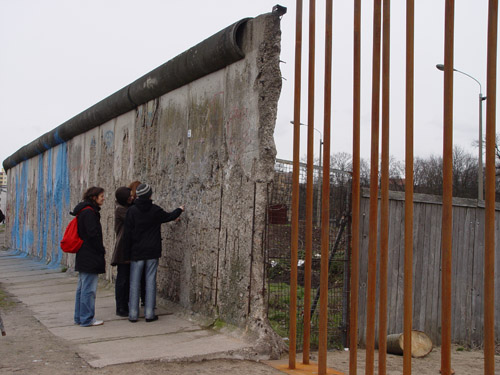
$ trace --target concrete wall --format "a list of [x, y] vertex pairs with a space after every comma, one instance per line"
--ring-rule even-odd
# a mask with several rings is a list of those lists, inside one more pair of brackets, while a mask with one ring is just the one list
[[181, 221], [164, 225], [162, 230], [163, 250], [158, 277], [159, 293], [187, 308], [257, 332], [263, 337], [272, 335], [265, 317], [263, 282], [263, 239], [267, 185], [272, 179], [276, 152], [273, 137], [281, 80], [279, 65], [280, 41], [279, 16], [267, 14], [248, 21], [241, 36], [244, 59], [157, 98], [23, 162], [7, 170], [9, 179], [7, 237], [8, 246], [47, 260], [54, 264], [74, 265], [74, 256], [61, 253], [59, 243], [65, 227], [71, 218], [68, 212], [76, 205], [85, 189], [94, 185], [103, 187], [107, 193], [101, 217], [108, 264], [106, 278], [111, 281], [114, 270], [109, 264], [114, 243], [114, 190], [137, 179], [152, 184], [154, 202], [170, 211], [183, 203], [187, 207]]

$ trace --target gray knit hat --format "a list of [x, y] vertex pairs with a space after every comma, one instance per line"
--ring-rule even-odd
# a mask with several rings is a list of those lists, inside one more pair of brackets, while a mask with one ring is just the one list
[[152, 194], [152, 189], [150, 185], [146, 184], [141, 184], [137, 187], [136, 192], [136, 194], [138, 198], [150, 198]]

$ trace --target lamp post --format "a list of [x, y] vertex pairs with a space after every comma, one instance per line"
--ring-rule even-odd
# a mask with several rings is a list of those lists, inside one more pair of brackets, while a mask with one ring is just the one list
[[[313, 129], [318, 132], [320, 136], [319, 145], [319, 165], [320, 169], [322, 165], [322, 157], [321, 159], [322, 153], [322, 144], [323, 146], [322, 132], [316, 128], [314, 127]], [[300, 126], [304, 126], [308, 127], [308, 125], [303, 123], [300, 123]], [[292, 121], [289, 123], [293, 125], [295, 123]]]
[[[454, 71], [462, 74], [470, 78], [476, 82], [479, 86], [480, 91], [479, 92], [479, 147], [478, 170], [478, 200], [483, 200], [483, 163], [482, 161], [483, 157], [482, 147], [483, 143], [482, 130], [482, 102], [488, 98], [482, 95], [482, 88], [481, 84], [477, 79], [466, 73], [457, 69], [453, 69]], [[441, 71], [444, 71], [444, 64], [437, 64], [436, 68]]]
[[[319, 165], [318, 186], [319, 186], [317, 198], [317, 226], [320, 226], [320, 220], [321, 216], [320, 211], [321, 200], [320, 198], [321, 194], [322, 174], [322, 155], [323, 137], [322, 132], [317, 129], [314, 127], [313, 129], [318, 132], [320, 136], [319, 143]], [[308, 127], [308, 125], [300, 122], [300, 126], [304, 126]], [[292, 121], [289, 122], [293, 125], [295, 123]]]

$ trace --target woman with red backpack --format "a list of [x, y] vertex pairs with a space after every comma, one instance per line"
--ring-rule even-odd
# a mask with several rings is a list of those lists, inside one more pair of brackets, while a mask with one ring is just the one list
[[104, 189], [99, 187], [91, 187], [84, 192], [82, 202], [78, 203], [71, 214], [78, 217], [78, 235], [83, 240], [83, 244], [76, 254], [75, 270], [79, 272], [75, 302], [74, 323], [84, 327], [103, 325], [103, 321], [94, 319], [95, 311], [95, 301], [99, 274], [105, 273], [105, 249], [103, 243], [102, 229], [100, 219], [100, 210], [104, 200]]

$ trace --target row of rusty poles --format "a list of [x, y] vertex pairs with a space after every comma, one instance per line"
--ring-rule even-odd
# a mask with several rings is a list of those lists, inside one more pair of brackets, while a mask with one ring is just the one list
[[[442, 331], [441, 370], [443, 374], [451, 374], [451, 321], [452, 177], [453, 119], [453, 51], [454, 29], [454, 0], [447, 0], [445, 8], [445, 46], [443, 170], [442, 253]], [[494, 373], [494, 253], [496, 76], [498, 0], [490, 0], [488, 20], [488, 92], [486, 147], [485, 287], [485, 375]], [[373, 374], [374, 369], [377, 235], [379, 134], [381, 22], [382, 0], [374, 0], [371, 157], [367, 303], [366, 374]], [[404, 345], [403, 375], [411, 374], [412, 291], [413, 239], [413, 178], [414, 58], [414, 0], [407, 0], [406, 45], [406, 105], [405, 219], [404, 296]], [[389, 115], [390, 57], [390, 0], [383, 0], [382, 117], [381, 209], [379, 325], [379, 374], [384, 375], [386, 371], [388, 226], [389, 210]], [[350, 321], [350, 375], [357, 374], [357, 328], [359, 273], [360, 139], [360, 50], [361, 0], [354, 0], [353, 134], [352, 231]], [[328, 282], [330, 159], [332, 20], [332, 0], [326, 0], [324, 114], [324, 141], [322, 199], [320, 311], [318, 374], [326, 374]], [[302, 0], [297, 0], [296, 31], [294, 123], [294, 166], [293, 177], [290, 303], [290, 333], [289, 368], [295, 369], [296, 343], [297, 292], [299, 164], [302, 23]], [[310, 0], [309, 19], [308, 129], [306, 211], [306, 242], [303, 363], [309, 364], [310, 328], [310, 314], [313, 211], [314, 72], [315, 58], [315, 0]]]
[[[332, 0], [326, 1], [325, 57], [324, 116], [324, 134], [326, 138], [324, 144], [323, 180], [322, 187], [322, 198], [321, 256], [319, 346], [319, 356], [318, 371], [320, 375], [326, 374], [327, 345], [328, 305], [328, 269], [329, 235], [330, 144], [331, 99], [332, 35], [332, 19], [333, 7]], [[297, 285], [298, 239], [299, 181], [300, 109], [302, 39], [302, 0], [297, 0], [295, 57], [294, 132], [292, 192], [291, 274], [290, 285], [290, 302], [289, 369], [296, 369], [296, 345]], [[308, 85], [308, 136], [307, 161], [306, 214], [306, 257], [305, 261], [304, 310], [303, 363], [309, 364], [310, 331], [311, 275], [312, 257], [313, 195], [314, 93], [315, 37], [315, 0], [310, 0], [309, 19], [309, 62]]]

